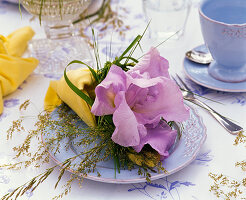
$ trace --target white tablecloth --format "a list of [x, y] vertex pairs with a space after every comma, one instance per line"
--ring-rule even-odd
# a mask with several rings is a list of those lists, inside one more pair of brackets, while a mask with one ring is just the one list
[[[211, 200], [216, 198], [209, 190], [212, 182], [208, 175], [209, 172], [218, 173], [223, 173], [237, 180], [242, 178], [246, 174], [241, 169], [235, 167], [235, 162], [245, 159], [246, 151], [245, 147], [233, 145], [235, 136], [231, 135], [214, 120], [207, 112], [196, 106], [198, 112], [202, 117], [207, 130], [207, 138], [199, 153], [198, 157], [188, 166], [174, 174], [156, 181], [151, 185], [147, 185], [146, 183], [121, 185], [96, 182], [84, 179], [81, 189], [75, 181], [71, 193], [63, 199], [75, 200], [79, 199], [90, 200], [121, 200], [129, 199], [140, 200], [161, 200], [165, 199], [170, 200]], [[166, 42], [158, 48], [162, 55], [169, 60], [171, 72], [175, 72], [184, 77], [186, 81], [192, 89], [200, 95], [208, 97], [223, 104], [207, 101], [211, 106], [224, 115], [236, 121], [246, 129], [246, 93], [228, 93], [215, 91], [198, 85], [189, 80], [184, 74], [182, 66], [185, 51], [203, 43], [200, 28], [197, 7], [193, 5], [188, 21], [184, 37], [177, 41], [173, 42]], [[9, 95], [4, 98], [4, 111], [0, 118], [0, 163], [3, 164], [13, 157], [13, 153], [11, 148], [22, 141], [23, 137], [22, 133], [15, 135], [14, 139], [10, 141], [6, 141], [6, 132], [12, 121], [21, 115], [18, 108], [25, 100], [30, 99], [32, 103], [29, 115], [34, 115], [43, 110], [43, 100], [50, 80], [57, 79], [56, 75], [47, 74], [43, 76], [32, 74], [13, 94]], [[108, 35], [99, 39], [100, 54], [106, 58], [106, 44], [112, 43], [113, 52], [125, 47], [138, 33], [141, 34], [147, 24], [142, 13], [142, 9], [141, 0], [130, 1], [130, 0], [112, 1], [122, 7], [127, 7], [127, 12], [124, 17], [125, 23], [130, 25], [130, 30], [125, 32], [125, 37], [120, 37], [118, 33], [113, 33], [114, 40], [110, 40], [113, 31], [109, 31]], [[18, 28], [27, 25], [31, 25], [36, 32], [35, 38], [39, 38], [44, 37], [44, 33], [37, 20], [30, 21], [32, 16], [23, 10], [21, 16], [18, 9], [18, 5], [0, 1], [0, 34], [6, 35]], [[45, 169], [44, 167], [40, 169], [29, 168], [18, 171], [0, 169], [0, 196], [22, 184]], [[55, 184], [58, 171], [53, 174], [34, 192], [28, 192], [20, 199], [41, 200], [50, 199], [61, 192], [61, 188], [54, 190], [53, 184]], [[143, 43], [144, 50], [148, 50], [151, 46], [157, 45], [154, 40], [150, 39], [146, 36]], [[69, 173], [65, 173], [65, 178], [61, 184], [69, 177]]]

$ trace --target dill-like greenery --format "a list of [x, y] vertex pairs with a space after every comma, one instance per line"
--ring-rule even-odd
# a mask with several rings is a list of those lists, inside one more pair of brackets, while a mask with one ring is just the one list
[[[150, 181], [150, 175], [149, 171], [156, 172], [165, 172], [165, 169], [161, 166], [159, 154], [149, 146], [146, 146], [140, 153], [136, 153], [131, 147], [127, 148], [121, 146], [110, 140], [115, 127], [106, 120], [102, 120], [100, 124], [94, 128], [81, 126], [79, 122], [82, 120], [65, 104], [63, 104], [56, 109], [56, 114], [44, 112], [38, 115], [38, 120], [35, 125], [37, 129], [33, 130], [25, 130], [25, 129], [22, 123], [24, 119], [19, 119], [13, 122], [12, 126], [9, 128], [7, 138], [12, 139], [14, 132], [25, 131], [28, 133], [23, 143], [13, 149], [16, 153], [15, 159], [24, 156], [27, 160], [9, 164], [5, 164], [0, 167], [4, 167], [8, 169], [19, 169], [26, 168], [32, 165], [38, 168], [50, 161], [48, 152], [55, 154], [59, 152], [61, 148], [60, 144], [62, 140], [69, 138], [73, 145], [78, 147], [82, 150], [74, 156], [67, 159], [62, 163], [54, 165], [17, 188], [12, 192], [8, 193], [1, 198], [1, 200], [6, 200], [12, 198], [16, 199], [30, 189], [33, 191], [37, 189], [39, 185], [45, 181], [48, 177], [56, 168], [61, 167], [55, 186], [56, 189], [65, 171], [68, 169], [73, 172], [69, 180], [67, 180], [62, 193], [54, 198], [55, 199], [61, 198], [71, 190], [71, 185], [74, 180], [79, 180], [81, 183], [83, 179], [89, 172], [96, 172], [99, 177], [101, 176], [97, 169], [97, 163], [115, 159], [116, 174], [121, 169], [126, 169], [130, 170], [137, 167], [139, 168], [139, 174], [145, 176], [147, 181]], [[35, 152], [31, 152], [32, 142], [39, 141], [37, 146]], [[25, 109], [28, 105], [30, 101], [25, 101], [20, 107], [20, 109]], [[76, 163], [72, 162], [79, 156], [80, 161]], [[67, 143], [65, 149], [70, 148], [71, 143]], [[43, 141], [40, 140], [40, 135], [42, 135]]]
[[[229, 176], [222, 174], [223, 173], [218, 174], [212, 173], [211, 172], [207, 175], [213, 180], [213, 185], [210, 186], [210, 192], [211, 192], [218, 198], [229, 200], [233, 198], [233, 199], [244, 200], [246, 199], [246, 176], [242, 177], [238, 180]], [[240, 132], [236, 137], [234, 145], [244, 144], [246, 148], [246, 135], [242, 132]], [[244, 160], [240, 162], [236, 162], [235, 165], [237, 167], [241, 167], [241, 168], [245, 173], [246, 171], [246, 160]]]
[[[82, 182], [83, 178], [92, 172], [96, 172], [98, 176], [102, 176], [97, 169], [98, 162], [105, 162], [109, 160], [114, 160], [115, 175], [122, 169], [126, 169], [130, 170], [139, 167], [138, 174], [145, 176], [147, 181], [151, 180], [150, 172], [166, 172], [160, 161], [160, 155], [147, 144], [139, 153], [134, 151], [132, 147], [123, 147], [113, 142], [111, 138], [115, 128], [111, 115], [96, 117], [97, 126], [93, 127], [81, 126], [81, 120], [67, 105], [63, 104], [52, 113], [44, 112], [38, 115], [38, 119], [35, 125], [36, 129], [32, 130], [26, 130], [22, 124], [24, 119], [19, 119], [15, 121], [8, 131], [7, 139], [11, 139], [14, 132], [25, 131], [28, 133], [23, 143], [15, 148], [16, 158], [23, 156], [27, 157], [25, 161], [2, 165], [1, 167], [6, 167], [9, 169], [19, 169], [33, 165], [37, 168], [50, 161], [48, 152], [56, 155], [62, 148], [68, 150], [72, 145], [77, 147], [81, 150], [70, 158], [61, 163], [49, 168], [26, 183], [18, 187], [12, 192], [5, 195], [0, 199], [5, 200], [13, 197], [16, 199], [24, 194], [30, 188], [32, 192], [42, 183], [46, 180], [49, 175], [60, 165], [60, 170], [55, 187], [57, 187], [66, 170], [72, 171], [73, 173], [68, 181], [66, 182], [64, 192], [53, 199], [61, 198], [71, 190], [71, 183], [75, 180]], [[73, 61], [67, 65], [79, 63], [88, 67], [94, 79], [94, 88], [104, 80], [111, 66], [114, 64], [121, 68], [122, 70], [127, 71], [138, 62], [132, 55], [144, 35], [138, 35], [128, 47], [120, 56], [115, 58], [112, 62], [107, 61], [102, 68], [101, 65], [96, 40], [94, 39], [94, 50], [97, 63], [97, 69], [95, 70], [86, 64], [80, 61]], [[94, 97], [88, 96], [77, 88], [67, 77], [65, 68], [64, 75], [65, 81], [72, 90], [90, 105], [94, 103]], [[39, 142], [34, 153], [31, 151], [32, 143], [37, 140]], [[26, 109], [30, 101], [26, 101], [19, 109]], [[61, 148], [62, 140], [69, 138], [69, 141]], [[79, 162], [72, 162], [79, 157]], [[42, 135], [43, 141], [40, 140], [40, 135]], [[172, 126], [174, 122], [170, 122], [169, 125]], [[92, 28], [94, 37], [95, 35]]]
[[[130, 170], [139, 167], [138, 174], [145, 176], [148, 182], [151, 177], [150, 172], [166, 172], [162, 166], [160, 160], [160, 155], [148, 145], [143, 148], [141, 152], [137, 153], [130, 147], [123, 147], [113, 142], [111, 137], [115, 129], [111, 115], [96, 117], [97, 127], [87, 127], [79, 125], [81, 120], [67, 105], [63, 104], [57, 108], [55, 113], [44, 112], [38, 115], [38, 120], [35, 125], [36, 130], [26, 130], [22, 124], [24, 119], [15, 120], [8, 131], [7, 139], [11, 139], [14, 132], [24, 131], [28, 132], [27, 136], [22, 144], [14, 148], [17, 158], [24, 155], [27, 159], [24, 161], [2, 165], [1, 167], [6, 167], [9, 169], [19, 169], [33, 165], [37, 168], [50, 161], [48, 152], [55, 154], [62, 150], [60, 145], [63, 139], [69, 138], [69, 142], [65, 144], [65, 149], [69, 149], [71, 144], [78, 147], [82, 150], [74, 156], [65, 160], [64, 162], [47, 169], [46, 170], [18, 188], [2, 197], [2, 200], [6, 200], [13, 197], [17, 198], [25, 193], [26, 188], [31, 189], [33, 192], [40, 184], [44, 182], [47, 178], [56, 168], [60, 166], [60, 170], [55, 187], [56, 188], [62, 177], [67, 169], [73, 172], [69, 180], [66, 182], [64, 192], [53, 199], [61, 198], [71, 190], [71, 183], [75, 180], [82, 182], [83, 178], [92, 172], [96, 172], [98, 176], [102, 176], [97, 169], [97, 163], [101, 162], [105, 162], [109, 160], [114, 160], [115, 176], [122, 169]], [[128, 58], [132, 61], [131, 57], [133, 48], [134, 50], [143, 36], [137, 36], [136, 38], [122, 54], [113, 61], [107, 61], [102, 69], [98, 63], [96, 71], [80, 61], [73, 61], [69, 64], [75, 63], [79, 63], [87, 66], [90, 70], [94, 78], [94, 87], [104, 80], [112, 64], [116, 64], [125, 71], [136, 64], [125, 62], [122, 65], [121, 61]], [[75, 92], [91, 106], [94, 101], [94, 99], [86, 95], [72, 84], [66, 75], [66, 69], [64, 75], [65, 79], [70, 87]], [[35, 152], [31, 153], [32, 142], [36, 140], [39, 141]], [[25, 109], [29, 104], [29, 100], [20, 106], [20, 109]], [[73, 162], [77, 157], [81, 158], [79, 162]], [[99, 54], [95, 48], [95, 53], [99, 60]], [[40, 134], [44, 139], [43, 143], [40, 139]], [[130, 50], [130, 56], [126, 56]], [[171, 126], [174, 124], [170, 122], [169, 125]]]

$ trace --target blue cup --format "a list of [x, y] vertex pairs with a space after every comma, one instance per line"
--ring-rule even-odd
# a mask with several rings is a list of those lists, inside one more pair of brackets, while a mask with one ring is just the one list
[[241, 82], [246, 80], [246, 0], [204, 0], [200, 5], [199, 9], [200, 21], [203, 37], [206, 44], [214, 59], [214, 60], [209, 66], [208, 71], [210, 75], [217, 79], [221, 81], [228, 82]]

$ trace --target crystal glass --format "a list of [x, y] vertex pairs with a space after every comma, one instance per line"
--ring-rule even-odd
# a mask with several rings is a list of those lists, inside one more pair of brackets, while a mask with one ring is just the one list
[[190, 10], [190, 0], [143, 0], [143, 8], [147, 21], [150, 22], [149, 30], [150, 34], [150, 38], [161, 41], [163, 41], [171, 37], [171, 39], [179, 39], [184, 33], [185, 28]]
[[36, 39], [32, 40], [29, 44], [30, 55], [38, 59], [39, 59], [40, 63], [38, 67], [35, 72], [40, 74], [53, 73], [63, 73], [65, 67], [71, 60], [77, 59], [87, 63], [92, 62], [92, 58], [88, 46], [81, 37], [75, 35], [73, 26], [72, 22], [82, 13], [86, 11], [92, 0], [21, 0], [21, 3], [26, 10], [31, 14], [35, 16], [39, 17], [40, 23], [44, 28], [47, 38], [41, 39]]

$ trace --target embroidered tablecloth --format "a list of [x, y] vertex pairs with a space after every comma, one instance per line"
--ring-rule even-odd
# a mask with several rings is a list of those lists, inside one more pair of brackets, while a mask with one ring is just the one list
[[[223, 128], [204, 110], [193, 105], [202, 117], [207, 130], [207, 138], [198, 155], [194, 161], [188, 166], [174, 174], [149, 183], [123, 184], [125, 185], [102, 183], [84, 179], [81, 189], [77, 183], [73, 183], [71, 194], [63, 198], [71, 200], [83, 199], [88, 200], [121, 200], [129, 199], [140, 200], [207, 200], [218, 199], [209, 191], [212, 181], [208, 176], [209, 172], [218, 174], [223, 173], [236, 180], [240, 179], [246, 174], [241, 169], [234, 166], [236, 162], [245, 159], [246, 151], [245, 147], [234, 145], [235, 136], [231, 135]], [[246, 129], [246, 93], [235, 93], [221, 92], [209, 89], [199, 85], [193, 82], [186, 77], [182, 65], [185, 52], [190, 49], [203, 43], [200, 27], [197, 7], [196, 3], [191, 9], [184, 36], [176, 41], [167, 41], [158, 48], [162, 56], [169, 60], [171, 73], [177, 73], [181, 75], [194, 92], [200, 95], [214, 100], [223, 104], [220, 104], [204, 99], [209, 105], [224, 115], [236, 121]], [[6, 139], [6, 132], [12, 121], [22, 115], [18, 108], [25, 100], [30, 99], [31, 103], [29, 111], [24, 113], [25, 117], [33, 116], [42, 111], [43, 107], [43, 100], [50, 80], [58, 79], [60, 76], [52, 74], [37, 75], [33, 73], [13, 94], [9, 95], [4, 98], [4, 111], [0, 116], [0, 164], [10, 161], [13, 156], [12, 147], [20, 143], [24, 137], [21, 133], [8, 142]], [[134, 38], [137, 34], [141, 34], [148, 23], [145, 18], [142, 9], [142, 0], [137, 0], [133, 1], [129, 0], [114, 0], [111, 5], [117, 9], [124, 21], [124, 26], [121, 27], [122, 34], [109, 28], [106, 33], [99, 35], [99, 51], [103, 62], [108, 57], [112, 57], [125, 48]], [[18, 28], [29, 25], [35, 30], [36, 34], [34, 38], [40, 38], [45, 37], [44, 31], [39, 24], [38, 19], [32, 20], [32, 16], [22, 8], [22, 17], [20, 14], [18, 5], [0, 0], [0, 33], [6, 35]], [[18, 171], [8, 170], [0, 167], [0, 195], [13, 190], [45, 169], [43, 166], [41, 169], [29, 168]], [[33, 192], [30, 190], [20, 199], [41, 200], [51, 199], [63, 190], [58, 187], [55, 191], [53, 186], [56, 182], [58, 171], [48, 178], [38, 189]], [[158, 45], [154, 39], [149, 38], [147, 33], [143, 40], [142, 47], [145, 52], [152, 46]], [[60, 184], [62, 185], [69, 176], [68, 171]], [[103, 24], [95, 24], [95, 29], [99, 31]], [[109, 46], [111, 49], [111, 55], [108, 54]], [[84, 31], [89, 35], [89, 29]]]

